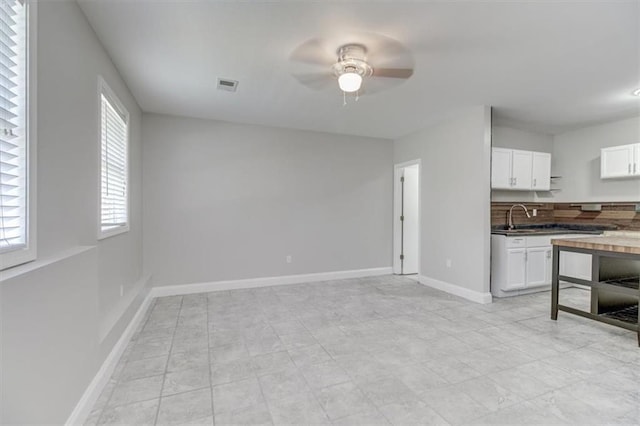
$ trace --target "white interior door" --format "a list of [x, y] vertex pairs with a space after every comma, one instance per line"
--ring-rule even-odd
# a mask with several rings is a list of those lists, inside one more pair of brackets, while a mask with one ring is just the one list
[[398, 274], [419, 274], [420, 265], [420, 160], [415, 160], [408, 162], [394, 165], [394, 202], [393, 241], [393, 273]]
[[417, 164], [404, 168], [403, 213], [404, 218], [403, 222], [402, 255], [403, 253], [402, 274], [418, 274], [419, 254], [419, 165]]

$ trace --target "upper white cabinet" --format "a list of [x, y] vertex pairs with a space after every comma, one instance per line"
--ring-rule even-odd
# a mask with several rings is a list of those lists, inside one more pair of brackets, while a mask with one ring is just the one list
[[498, 148], [492, 148], [492, 157], [491, 180], [492, 188], [511, 189], [512, 179], [512, 158], [513, 150]]
[[532, 165], [532, 181], [531, 183], [532, 189], [540, 191], [546, 191], [550, 190], [551, 174], [551, 154], [538, 152], [533, 152]]
[[640, 176], [640, 144], [631, 144], [629, 145], [615, 146], [601, 149], [601, 179], [611, 178], [634, 177]]
[[492, 176], [491, 185], [493, 189], [522, 190], [550, 190], [550, 185], [551, 155], [546, 153], [535, 152], [502, 148], [492, 148]]
[[532, 179], [532, 152], [528, 151], [513, 150], [513, 162], [512, 173], [513, 183], [511, 189], [522, 190], [527, 190], [531, 189]]

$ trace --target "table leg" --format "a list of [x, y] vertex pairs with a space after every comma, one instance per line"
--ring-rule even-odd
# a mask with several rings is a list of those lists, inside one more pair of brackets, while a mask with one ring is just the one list
[[551, 320], [557, 320], [558, 314], [559, 285], [559, 246], [555, 245], [553, 247], [552, 274], [552, 290], [551, 313]]

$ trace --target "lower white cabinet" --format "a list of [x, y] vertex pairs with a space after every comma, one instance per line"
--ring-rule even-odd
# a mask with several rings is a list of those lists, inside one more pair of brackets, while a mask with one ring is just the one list
[[510, 291], [524, 288], [526, 285], [526, 248], [514, 248], [506, 250], [506, 260], [505, 264], [506, 268], [506, 281], [503, 286], [503, 291]]
[[552, 272], [552, 246], [545, 246], [543, 247], [539, 247], [527, 248], [526, 265], [526, 283], [528, 287], [534, 287], [547, 285], [551, 284]]
[[[565, 235], [531, 236], [521, 237], [497, 235], [492, 235], [491, 282], [491, 291], [493, 296], [498, 297], [514, 296], [542, 290], [551, 285], [552, 273], [553, 249], [550, 240], [560, 238], [585, 237], [582, 233]], [[560, 259], [560, 274], [568, 276], [590, 280], [591, 274], [591, 254], [563, 252]]]
[[497, 297], [504, 297], [517, 295], [532, 291], [539, 287], [551, 285], [552, 248], [550, 242], [551, 236], [510, 237], [499, 235], [492, 235], [491, 284], [491, 293]]

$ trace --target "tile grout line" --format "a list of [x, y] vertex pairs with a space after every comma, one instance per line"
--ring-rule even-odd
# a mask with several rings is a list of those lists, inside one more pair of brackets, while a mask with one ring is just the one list
[[[309, 388], [314, 398], [324, 413], [326, 418], [331, 422], [335, 421], [340, 419], [333, 419], [329, 416], [319, 399], [318, 393], [323, 389], [329, 387], [349, 382], [349, 381], [353, 382], [357, 389], [369, 400], [367, 396], [353, 380], [353, 379], [349, 374], [345, 372], [350, 379], [347, 381], [335, 384], [330, 385], [320, 389], [314, 389], [309, 383], [304, 374], [300, 372], [303, 379]], [[338, 367], [342, 370], [342, 368], [336, 360], [333, 355], [330, 354], [322, 344], [315, 336], [300, 319], [296, 317], [296, 320], [301, 323], [301, 324], [314, 340], [331, 359], [331, 361], [335, 362]], [[296, 363], [292, 361], [294, 365], [299, 372], [300, 369]], [[346, 417], [353, 414], [359, 414], [357, 413], [352, 413], [348, 415], [340, 418]]]
[[215, 426], [215, 411], [213, 397], [214, 392], [213, 391], [212, 363], [211, 354], [211, 345], [210, 318], [209, 311], [210, 307], [209, 302], [209, 294], [211, 293], [206, 293], [206, 316], [207, 338], [207, 361], [209, 373], [209, 377], [210, 401], [212, 416], [212, 424]]
[[167, 359], [160, 389], [160, 394], [158, 400], [158, 406], [155, 413], [154, 420], [153, 424], [156, 425], [158, 420], [159, 412], [163, 398], [163, 391], [168, 369], [169, 360], [172, 354], [174, 340], [177, 330], [180, 315], [184, 301], [184, 296], [181, 296], [180, 302], [180, 306], [178, 312], [175, 323], [175, 327], [171, 338], [171, 342]]
[[[118, 377], [115, 381], [113, 388], [110, 393], [108, 398], [104, 405], [101, 409], [100, 414], [97, 421], [97, 425], [100, 425], [104, 415], [105, 410], [109, 407], [113, 394], [118, 386], [121, 382], [121, 377]], [[136, 341], [134, 346], [138, 344], [137, 338], [139, 334], [138, 332], [143, 330], [147, 324], [150, 318], [152, 312], [156, 305], [156, 298], [154, 298], [153, 303], [148, 309], [146, 314], [144, 320], [134, 335], [136, 336]], [[126, 363], [129, 362], [128, 358], [130, 354], [129, 352], [128, 354], [125, 347], [125, 351], [118, 360], [118, 363], [116, 364], [116, 368], [119, 363], [125, 359], [125, 353], [126, 355]], [[127, 348], [132, 340], [133, 336], [127, 343]], [[112, 374], [109, 380], [113, 377], [113, 372]]]
[[[572, 371], [568, 366], [565, 370], [565, 363], [558, 364], [553, 361], [558, 357], [566, 357], [571, 355], [572, 353], [588, 355], [592, 354], [598, 356], [593, 359], [589, 358], [589, 362], [599, 366], [599, 370], [607, 371], [618, 370], [624, 373], [623, 369], [634, 364], [636, 358], [630, 357], [622, 357], [625, 359], [619, 359], [601, 350], [595, 349], [596, 343], [592, 342], [592, 337], [589, 333], [585, 342], [580, 346], [576, 346], [574, 341], [576, 337], [584, 333], [583, 326], [577, 325], [581, 327], [578, 331], [577, 335], [570, 334], [571, 339], [567, 342], [566, 346], [557, 346], [552, 343], [550, 347], [558, 350], [558, 354], [541, 354], [532, 354], [532, 358], [523, 362], [519, 354], [527, 354], [526, 347], [522, 347], [519, 343], [522, 339], [528, 339], [527, 336], [546, 337], [554, 339], [561, 339], [552, 333], [541, 331], [537, 328], [528, 326], [523, 324], [520, 331], [517, 327], [506, 327], [505, 331], [509, 332], [518, 338], [514, 339], [510, 338], [504, 341], [496, 341], [490, 348], [477, 348], [473, 353], [484, 351], [493, 348], [493, 353], [497, 354], [496, 350], [507, 350], [513, 353], [519, 361], [513, 364], [510, 357], [506, 356], [505, 360], [509, 362], [504, 365], [486, 365], [490, 368], [483, 368], [476, 371], [478, 373], [483, 372], [477, 377], [470, 377], [464, 380], [454, 383], [449, 382], [448, 386], [455, 386], [459, 387], [465, 383], [481, 378], [485, 378], [498, 386], [503, 386], [495, 377], [495, 373], [500, 373], [526, 366], [530, 364], [538, 363], [554, 366], [561, 370], [566, 371], [569, 375]], [[269, 327], [269, 330], [275, 331], [274, 324], [286, 321], [295, 321], [301, 323], [302, 329], [308, 333], [312, 339], [311, 341], [328, 354], [333, 363], [342, 358], [341, 352], [344, 356], [344, 349], [350, 348], [338, 348], [338, 355], [335, 356], [328, 352], [324, 345], [309, 331], [310, 329], [302, 319], [297, 315], [309, 308], [318, 308], [318, 313], [321, 313], [323, 307], [327, 310], [331, 310], [331, 306], [322, 302], [321, 295], [312, 294], [307, 300], [300, 297], [285, 298], [286, 303], [281, 307], [287, 308], [285, 319], [279, 315], [274, 315], [275, 321], [270, 321], [265, 314], [272, 311], [265, 308], [261, 309], [262, 314], [265, 315], [264, 320]], [[372, 341], [368, 341], [367, 336], [359, 334], [357, 329], [352, 332], [349, 328], [342, 330], [348, 339], [354, 339], [361, 343], [360, 347], [364, 350], [363, 355], [371, 357], [376, 354], [378, 346]], [[557, 387], [558, 382], [552, 390], [535, 395], [527, 393], [520, 404], [532, 401], [551, 392], [584, 383], [589, 383], [593, 378], [593, 374], [586, 377], [582, 377], [575, 383], [567, 383]], [[214, 352], [210, 346], [212, 335], [212, 329], [209, 328], [209, 321], [213, 314], [213, 310], [209, 311], [209, 305], [207, 305], [206, 318], [207, 316], [207, 352], [209, 364], [209, 373], [211, 378], [213, 367], [211, 360]], [[441, 356], [452, 356], [457, 359], [460, 363], [473, 368], [471, 362], [475, 358], [471, 355], [465, 356], [465, 352], [457, 349], [454, 351], [449, 350]], [[288, 358], [293, 364], [295, 371], [303, 376], [302, 378], [307, 387], [313, 394], [317, 403], [319, 403], [318, 395], [314, 389], [309, 386], [309, 380], [301, 373], [305, 367], [300, 367], [291, 359], [290, 349], [285, 346], [283, 350], [287, 352]], [[380, 418], [389, 420], [393, 418], [384, 415], [380, 415], [380, 409], [373, 402], [363, 390], [360, 384], [352, 379], [348, 380], [353, 383], [358, 390], [364, 394], [363, 396], [372, 406], [371, 412], [375, 412]], [[487, 321], [480, 331], [486, 330], [501, 331], [502, 325], [497, 326]], [[330, 315], [330, 320], [332, 323], [326, 326], [333, 326], [340, 327], [345, 324], [340, 323], [340, 315]], [[422, 395], [417, 393], [419, 400], [423, 403], [435, 413], [446, 419], [438, 410], [419, 395]], [[462, 393], [485, 408], [490, 408], [477, 398], [480, 394], [474, 397], [474, 393], [468, 393], [462, 390]], [[186, 300], [182, 297], [178, 313], [177, 323], [180, 323], [180, 314], [184, 313], [187, 306]], [[450, 330], [447, 325], [443, 330], [447, 330], [446, 336], [453, 337], [458, 340], [464, 341], [464, 337]], [[353, 319], [364, 318], [369, 318], [367, 309], [357, 312], [352, 315]], [[345, 303], [343, 307], [338, 306], [335, 311], [336, 314], [344, 314], [346, 309], [353, 305], [349, 303]], [[165, 369], [161, 391], [160, 400], [163, 396], [162, 393], [168, 371], [168, 358], [165, 365]], [[412, 308], [411, 313], [417, 315], [416, 321], [423, 321], [427, 320], [429, 316], [420, 315], [419, 311], [414, 312]], [[172, 352], [174, 348], [174, 340], [177, 335], [178, 327], [177, 325], [173, 332], [172, 339], [169, 351]], [[434, 356], [443, 351], [439, 350], [427, 356], [427, 360], [431, 359], [436, 364], [438, 358]], [[404, 325], [404, 327], [398, 331], [404, 333], [410, 333], [412, 330], [409, 323]], [[360, 411], [357, 413], [351, 413], [334, 420], [339, 420], [352, 415], [366, 414], [370, 411]], [[409, 344], [412, 342], [404, 342], [400, 340], [394, 341], [396, 346], [402, 350], [404, 344]], [[267, 403], [262, 385], [258, 378], [258, 383], [263, 401]], [[472, 421], [477, 421], [484, 418], [489, 418], [493, 413], [489, 413], [476, 417]], [[362, 319], [357, 323], [365, 323], [369, 321], [374, 321], [378, 319], [384, 319], [388, 320], [391, 318], [382, 318]], [[395, 292], [391, 290], [381, 295], [384, 297], [393, 297]], [[337, 342], [340, 343], [339, 339], [335, 343], [330, 339], [328, 340], [322, 340], [330, 347]], [[213, 412], [215, 423], [215, 411], [213, 397], [211, 400], [211, 408]], [[123, 375], [120, 374], [115, 382], [119, 384], [122, 383]], [[156, 410], [156, 415], [155, 422], [157, 423], [159, 413], [160, 401]], [[109, 395], [108, 401], [113, 399], [113, 393], [117, 387], [114, 387]], [[435, 312], [430, 312], [430, 314], [449, 320], [445, 317]], [[504, 388], [515, 395], [522, 395], [519, 393], [510, 391], [511, 387], [508, 386]], [[347, 321], [344, 323], [348, 326], [353, 322], [348, 318], [343, 318]], [[329, 417], [320, 403], [320, 407], [323, 411], [326, 418]], [[421, 337], [416, 337], [427, 342], [433, 339], [428, 339]], [[104, 413], [100, 412], [98, 419], [104, 418]], [[253, 370], [252, 377], [257, 377], [257, 371]], [[142, 328], [147, 325], [149, 318], [144, 321]], [[467, 309], [460, 312], [463, 313], [467, 311], [472, 312], [476, 310]], [[597, 335], [601, 334], [598, 329], [592, 334]], [[365, 375], [365, 381], [360, 382], [366, 385], [366, 379], [370, 375]], [[449, 409], [445, 407], [443, 413], [449, 413]], [[538, 344], [543, 343], [545, 339], [537, 340]], [[213, 392], [213, 384], [210, 379], [210, 388]], [[504, 407], [495, 412], [503, 411], [509, 407]], [[131, 354], [130, 350], [124, 358], [125, 360]], [[439, 386], [433, 387], [435, 392], [438, 392]], [[275, 333], [282, 342], [280, 333]], [[585, 402], [582, 399], [575, 397], [577, 401]], [[249, 304], [254, 307], [254, 302], [252, 299]], [[268, 352], [261, 355], [272, 354], [275, 352]], [[415, 362], [420, 365], [426, 364], [423, 362]], [[439, 374], [437, 370], [433, 369], [434, 374]], [[347, 355], [357, 353], [348, 351]], [[615, 340], [619, 336], [615, 336], [610, 339]], [[532, 371], [527, 372], [535, 377]], [[359, 298], [364, 296], [353, 294]], [[308, 324], [316, 324], [313, 320]], [[542, 301], [532, 301], [539, 304]], [[352, 368], [344, 371], [354, 371]], [[410, 309], [414, 305], [408, 304]], [[282, 334], [286, 334], [287, 328], [284, 328], [285, 332]], [[103, 412], [108, 405], [102, 408]], [[337, 367], [343, 368], [339, 363]], [[442, 376], [447, 382], [446, 376]], [[271, 414], [272, 409], [267, 411]], [[513, 309], [520, 309], [520, 307], [516, 307]], [[379, 306], [374, 302], [374, 306]], [[280, 371], [281, 370], [275, 370], [271, 372]], [[563, 379], [561, 383], [566, 383]], [[245, 350], [248, 350], [245, 344]], [[440, 349], [446, 349], [444, 346]], [[347, 373], [349, 377], [352, 374]], [[229, 321], [234, 319], [228, 318]], [[320, 320], [317, 324], [322, 323]], [[392, 304], [388, 306], [396, 306]], [[530, 319], [535, 319], [535, 316]], [[225, 322], [228, 319], [223, 319]], [[460, 360], [465, 358], [465, 361]], [[317, 362], [312, 365], [317, 365]], [[122, 373], [122, 368], [119, 372]], [[270, 419], [273, 420], [273, 415]], [[401, 322], [399, 326], [403, 325]], [[379, 324], [383, 326], [386, 324]], [[138, 345], [140, 342], [136, 342]], [[547, 383], [545, 380], [543, 383]]]
[[[253, 368], [253, 364], [251, 363], [252, 372], [255, 378], [261, 393], [263, 402], [266, 407], [269, 414], [270, 420], [272, 424], [274, 423], [271, 405], [265, 396], [263, 387], [259, 377], [257, 373]], [[280, 339], [279, 335], [275, 331], [268, 320], [269, 325], [276, 335]], [[246, 345], [246, 340], [243, 333], [243, 339]], [[288, 356], [293, 364], [293, 362], [287, 351]], [[249, 356], [251, 360], [251, 355], [248, 353]], [[263, 315], [265, 310], [262, 310]], [[266, 320], [266, 314], [265, 317]]]

